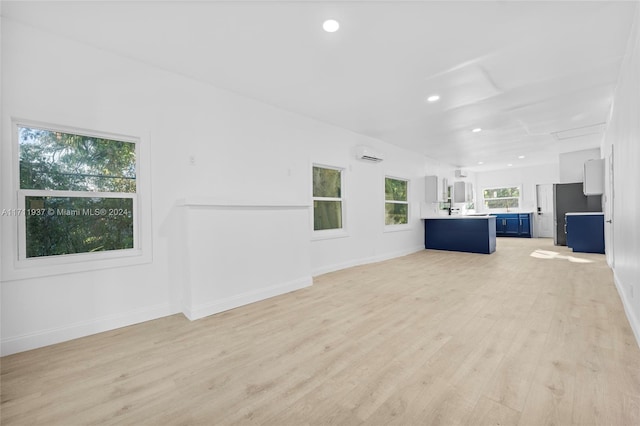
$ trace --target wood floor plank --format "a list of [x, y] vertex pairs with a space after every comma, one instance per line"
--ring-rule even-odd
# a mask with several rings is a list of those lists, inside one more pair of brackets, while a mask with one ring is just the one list
[[496, 369], [491, 379], [487, 384], [483, 393], [487, 397], [520, 413], [523, 409], [533, 381], [533, 377], [542, 353], [547, 334], [525, 328], [521, 328], [515, 335], [511, 346], [500, 364]]
[[466, 420], [466, 424], [470, 426], [494, 426], [515, 425], [518, 423], [521, 413], [518, 411], [501, 404], [489, 398], [481, 397], [478, 402]]

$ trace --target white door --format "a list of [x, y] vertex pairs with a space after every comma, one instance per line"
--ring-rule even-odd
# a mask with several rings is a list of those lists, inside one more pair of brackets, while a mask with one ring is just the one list
[[535, 214], [534, 212], [536, 228], [535, 236], [542, 238], [553, 238], [554, 219], [553, 218], [553, 184], [536, 184], [537, 211]]
[[608, 181], [608, 190], [605, 196], [605, 217], [606, 221], [605, 226], [605, 250], [608, 262], [611, 268], [615, 268], [614, 243], [614, 225], [613, 221], [614, 215], [614, 203], [615, 199], [614, 184], [614, 145], [612, 145], [610, 154], [608, 160], [609, 160]]

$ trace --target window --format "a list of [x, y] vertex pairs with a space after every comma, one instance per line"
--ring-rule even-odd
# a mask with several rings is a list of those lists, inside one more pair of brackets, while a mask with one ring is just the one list
[[501, 209], [518, 208], [520, 204], [520, 187], [502, 187], [500, 188], [496, 188], [484, 189], [483, 192], [484, 206], [488, 209]]
[[313, 166], [313, 227], [314, 231], [330, 230], [343, 228], [342, 169]]
[[137, 146], [134, 140], [117, 140], [98, 135], [73, 133], [52, 128], [37, 127], [17, 124], [17, 134], [19, 153], [19, 171], [18, 210], [23, 213], [19, 222], [19, 259], [26, 259], [129, 250], [138, 248], [137, 227]]
[[400, 179], [385, 177], [385, 225], [397, 225], [408, 224], [409, 205], [408, 200], [408, 181]]

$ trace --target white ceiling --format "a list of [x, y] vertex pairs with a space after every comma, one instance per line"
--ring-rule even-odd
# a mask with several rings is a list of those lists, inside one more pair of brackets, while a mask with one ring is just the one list
[[[3, 2], [2, 13], [5, 17], [51, 31], [168, 70], [418, 152], [452, 165], [478, 170], [556, 162], [558, 153], [598, 147], [609, 111], [637, 2], [593, 1], [582, 2], [462, 1], [394, 1], [204, 2], [145, 1], [141, 2]], [[322, 31], [322, 22], [329, 17], [340, 21], [340, 31], [331, 34]], [[437, 92], [441, 101], [427, 104], [426, 97]], [[477, 127], [484, 129], [479, 134], [470, 131]]]

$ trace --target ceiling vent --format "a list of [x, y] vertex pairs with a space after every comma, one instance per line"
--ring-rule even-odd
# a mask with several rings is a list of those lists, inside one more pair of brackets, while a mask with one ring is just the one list
[[384, 156], [380, 153], [374, 151], [370, 148], [365, 146], [359, 146], [356, 151], [357, 153], [357, 158], [363, 160], [375, 162], [379, 162], [384, 160]]
[[584, 136], [594, 134], [602, 134], [605, 130], [606, 123], [601, 123], [560, 131], [550, 133], [558, 140], [564, 140]]

